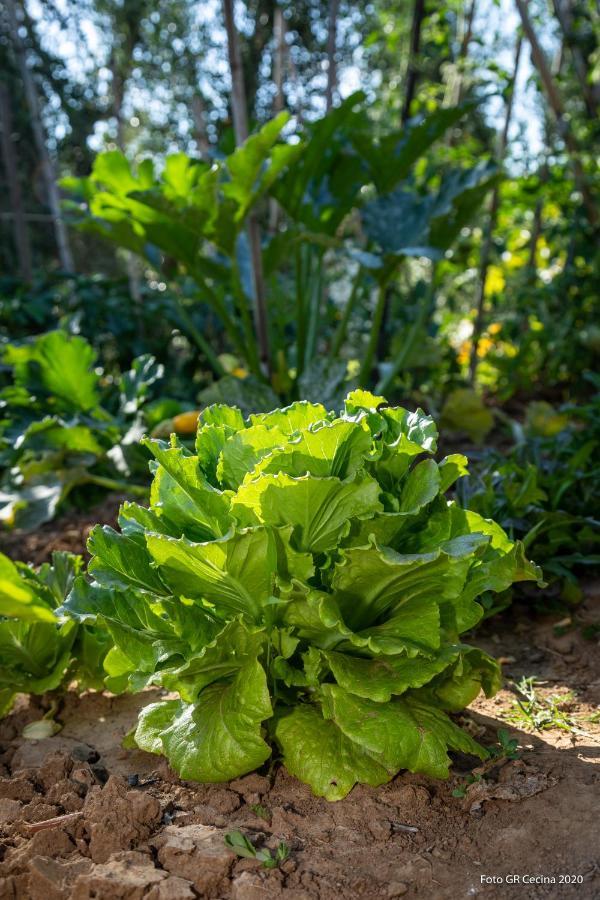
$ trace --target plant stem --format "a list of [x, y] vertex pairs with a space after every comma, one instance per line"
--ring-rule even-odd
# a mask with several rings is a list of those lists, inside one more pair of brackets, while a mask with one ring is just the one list
[[222, 377], [226, 372], [208, 342], [197, 328], [184, 306], [180, 297], [175, 293], [175, 298], [179, 315], [184, 325], [185, 329], [201, 351], [205, 355], [208, 362], [218, 377]]
[[244, 331], [244, 337], [246, 341], [246, 349], [245, 356], [253, 373], [259, 377], [264, 379], [259, 360], [256, 339], [251, 316], [249, 311], [250, 301], [243, 288], [238, 265], [237, 260], [232, 257], [231, 261], [234, 291], [240, 316]]
[[149, 491], [149, 487], [128, 483], [128, 482], [97, 475], [87, 474], [86, 482], [102, 487], [112, 491], [117, 491], [131, 494], [140, 497], [148, 495]]
[[244, 360], [246, 356], [246, 351], [243, 334], [241, 335], [235, 321], [230, 315], [222, 299], [210, 286], [202, 274], [196, 268], [193, 277], [204, 293], [206, 302], [212, 307], [220, 319], [236, 351]]
[[415, 320], [410, 328], [406, 338], [390, 370], [378, 383], [375, 390], [385, 395], [385, 394], [404, 365], [407, 357], [418, 333], [419, 329], [423, 326], [432, 307], [435, 293], [435, 269], [432, 274], [428, 295], [423, 298], [420, 304], [420, 308]]
[[352, 286], [350, 294], [331, 346], [331, 355], [334, 359], [339, 355], [342, 345], [345, 339], [351, 315], [356, 304], [362, 285], [363, 268], [359, 264]]
[[378, 294], [371, 330], [367, 347], [359, 375], [359, 386], [367, 388], [370, 382], [376, 351], [379, 334], [381, 328], [386, 300], [386, 290], [389, 279], [385, 279], [380, 283]]
[[306, 322], [304, 298], [303, 263], [303, 249], [302, 245], [296, 244], [295, 261], [296, 297], [297, 339], [297, 358], [296, 362], [297, 374], [297, 378], [301, 377], [304, 367], [304, 361], [306, 346]]
[[304, 362], [304, 366], [308, 365], [315, 355], [318, 335], [321, 305], [322, 292], [323, 250], [319, 248], [317, 251], [317, 259], [316, 266], [312, 267], [312, 265], [308, 281], [310, 286], [310, 305], [308, 313], [308, 324]]

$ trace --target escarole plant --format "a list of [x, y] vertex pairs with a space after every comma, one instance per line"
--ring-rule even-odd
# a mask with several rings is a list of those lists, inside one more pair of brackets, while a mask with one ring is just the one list
[[402, 769], [443, 777], [448, 774], [450, 748], [485, 757], [485, 751], [447, 715], [461, 710], [483, 689], [489, 697], [499, 687], [499, 668], [488, 655], [461, 642], [460, 635], [477, 624], [484, 612], [478, 600], [485, 592], [504, 590], [516, 580], [538, 578], [537, 570], [497, 525], [446, 500], [445, 492], [466, 470], [466, 458], [455, 454], [435, 463], [436, 426], [425, 413], [390, 407], [383, 398], [355, 390], [338, 417], [319, 404], [302, 402], [245, 420], [236, 408], [216, 404], [201, 412], [194, 455], [175, 442], [145, 441], [155, 457], [150, 509], [126, 502], [120, 511], [120, 534], [108, 527], [96, 527], [89, 538], [91, 582], [78, 579], [65, 607], [74, 618], [103, 621], [115, 642], [105, 661], [108, 688], [121, 691], [158, 683], [179, 697], [148, 705], [141, 713], [134, 738], [139, 748], [165, 755], [184, 780], [225, 781], [261, 766], [272, 754], [281, 755], [288, 770], [331, 801], [345, 796], [356, 782], [380, 786]]
[[90, 688], [102, 689], [104, 674], [102, 660], [110, 645], [109, 638], [104, 629], [85, 625], [80, 627], [69, 617], [60, 615], [57, 608], [63, 603], [83, 565], [82, 557], [64, 552], [54, 552], [51, 564], [45, 563], [37, 571], [22, 563], [15, 563], [0, 552], [0, 717], [10, 712], [18, 693], [43, 694], [76, 683], [81, 691]]

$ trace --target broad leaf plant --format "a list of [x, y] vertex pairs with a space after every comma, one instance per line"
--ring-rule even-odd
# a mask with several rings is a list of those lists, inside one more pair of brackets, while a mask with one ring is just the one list
[[107, 688], [118, 692], [158, 684], [175, 694], [143, 708], [134, 737], [139, 748], [166, 756], [182, 778], [206, 782], [225, 781], [263, 766], [273, 754], [282, 757], [287, 770], [330, 801], [344, 797], [357, 782], [381, 786], [403, 768], [437, 777], [448, 776], [450, 749], [485, 757], [486, 751], [451, 718], [483, 691], [490, 697], [498, 688], [501, 674], [495, 661], [461, 639], [484, 615], [479, 598], [520, 580], [537, 579], [540, 573], [497, 524], [446, 500], [446, 490], [466, 472], [466, 457], [454, 454], [436, 463], [436, 425], [423, 411], [408, 412], [362, 390], [350, 393], [339, 416], [307, 400], [244, 419], [239, 409], [215, 404], [201, 412], [194, 454], [177, 443], [145, 440], [155, 459], [149, 509], [128, 501], [121, 509], [118, 530], [96, 526], [89, 539], [91, 581], [79, 577], [63, 610], [79, 621], [104, 623], [115, 643], [105, 660]]

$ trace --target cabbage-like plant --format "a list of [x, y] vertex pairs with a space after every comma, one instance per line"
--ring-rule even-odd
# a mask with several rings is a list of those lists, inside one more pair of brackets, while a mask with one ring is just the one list
[[466, 470], [466, 458], [455, 454], [435, 463], [436, 425], [428, 415], [391, 406], [382, 398], [359, 390], [349, 394], [339, 417], [315, 403], [301, 402], [244, 420], [238, 409], [216, 404], [201, 412], [194, 455], [175, 442], [145, 441], [155, 457], [150, 509], [126, 502], [120, 513], [120, 532], [98, 526], [89, 537], [91, 583], [79, 578], [65, 607], [73, 617], [104, 621], [116, 645], [106, 658], [107, 684], [112, 690], [137, 689], [154, 682], [179, 695], [148, 706], [141, 712], [134, 739], [139, 747], [165, 756], [184, 779], [212, 782], [230, 779], [262, 766], [275, 751], [292, 774], [332, 801], [344, 797], [356, 782], [380, 786], [403, 768], [440, 777], [448, 776], [449, 748], [485, 757], [486, 751], [448, 715], [463, 709], [483, 689], [489, 697], [499, 687], [499, 669], [490, 656], [461, 642], [461, 634], [475, 627], [484, 612], [478, 600], [486, 591], [501, 591], [517, 580], [538, 578], [537, 570], [497, 525], [446, 500], [445, 492]]
[[0, 717], [9, 712], [18, 693], [42, 694], [60, 688], [66, 689], [70, 683], [76, 682], [80, 690], [88, 688], [102, 688], [104, 674], [102, 659], [109, 647], [108, 637], [103, 629], [85, 626], [79, 627], [75, 621], [59, 614], [56, 608], [63, 603], [83, 565], [82, 557], [65, 552], [55, 552], [52, 556], [52, 564], [46, 563], [36, 570], [22, 563], [16, 563], [0, 553]]

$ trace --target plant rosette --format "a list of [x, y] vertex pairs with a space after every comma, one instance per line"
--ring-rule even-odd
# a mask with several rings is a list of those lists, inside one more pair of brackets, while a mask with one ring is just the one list
[[[111, 645], [105, 629], [84, 625], [80, 628], [71, 617], [60, 614], [57, 607], [63, 603], [83, 565], [82, 557], [65, 552], [54, 552], [51, 563], [44, 563], [37, 571], [28, 565], [16, 563], [0, 552], [0, 717], [10, 713], [18, 693], [39, 694], [66, 688], [75, 682], [80, 691], [90, 688], [102, 689], [105, 672], [102, 663], [104, 655]], [[24, 736], [35, 738], [48, 736], [58, 730], [50, 714], [39, 722], [29, 724]]]
[[344, 797], [357, 782], [379, 786], [403, 769], [442, 778], [448, 776], [450, 749], [485, 757], [487, 752], [451, 719], [483, 690], [489, 697], [500, 687], [500, 672], [495, 660], [460, 639], [482, 619], [481, 594], [506, 590], [514, 581], [539, 579], [539, 571], [495, 523], [446, 500], [445, 491], [466, 472], [466, 457], [456, 454], [435, 462], [437, 427], [423, 411], [409, 412], [365, 391], [353, 391], [338, 416], [318, 404], [303, 401], [245, 420], [238, 409], [215, 404], [200, 413], [194, 454], [178, 443], [144, 440], [154, 457], [150, 508], [125, 502], [119, 516], [120, 531], [96, 526], [89, 539], [91, 581], [79, 577], [63, 610], [78, 620], [104, 622], [115, 644], [104, 661], [110, 690], [138, 690], [155, 683], [179, 695], [143, 708], [134, 737], [139, 748], [165, 756], [181, 778], [203, 782], [222, 782], [259, 768], [274, 752], [281, 755], [287, 770], [330, 801]]

